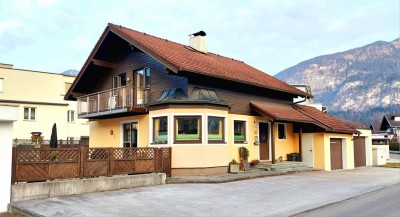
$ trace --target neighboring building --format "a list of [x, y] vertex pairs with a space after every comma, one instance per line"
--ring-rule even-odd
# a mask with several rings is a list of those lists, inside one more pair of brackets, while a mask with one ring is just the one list
[[13, 66], [8, 64], [0, 64], [0, 103], [16, 106], [18, 107], [18, 120], [14, 123], [13, 134], [13, 138], [22, 139], [31, 139], [31, 132], [42, 132], [41, 136], [46, 140], [50, 139], [53, 124], [57, 123], [57, 133], [58, 139], [88, 139], [89, 133], [89, 125], [87, 120], [77, 118], [76, 108], [78, 103], [71, 101], [65, 101], [63, 98], [66, 92], [75, 79], [75, 76], [67, 76], [62, 74], [58, 74], [34, 71], [18, 69], [13, 68]]
[[[299, 96], [293, 99], [293, 103], [310, 106], [315, 108], [325, 113], [327, 112], [327, 107], [322, 105], [321, 103], [315, 103], [314, 104], [312, 96], [308, 98]], [[304, 84], [290, 84], [294, 87], [295, 87], [300, 90], [309, 94], [310, 95], [312, 95], [311, 89], [310, 85]]]
[[250, 152], [249, 160], [257, 159], [272, 163], [281, 157], [286, 160], [287, 154], [297, 152], [308, 166], [327, 170], [355, 168], [354, 157], [353, 133], [361, 133], [349, 126], [312, 107], [294, 104], [292, 99], [300, 96], [308, 99], [311, 95], [285, 83], [242, 62], [208, 52], [205, 42], [205, 33], [199, 32], [191, 36], [187, 46], [109, 23], [65, 97], [68, 100], [78, 100], [78, 117], [90, 119], [90, 147], [172, 147], [172, 176], [226, 173], [228, 162], [234, 159], [239, 160], [238, 148], [242, 146], [247, 147]]

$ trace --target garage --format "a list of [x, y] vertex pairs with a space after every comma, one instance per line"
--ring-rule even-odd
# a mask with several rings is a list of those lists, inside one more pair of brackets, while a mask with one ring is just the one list
[[354, 137], [354, 161], [355, 167], [361, 167], [366, 166], [366, 156], [365, 141], [365, 137]]
[[330, 141], [330, 147], [331, 165], [331, 170], [343, 169], [342, 149], [342, 139], [331, 138]]

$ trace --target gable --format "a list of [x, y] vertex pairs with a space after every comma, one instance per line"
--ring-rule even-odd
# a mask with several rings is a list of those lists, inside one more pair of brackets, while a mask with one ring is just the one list
[[[112, 24], [109, 24], [103, 33], [84, 65], [76, 80], [66, 95], [66, 99], [74, 99], [71, 95], [71, 90], [75, 89], [76, 83], [85, 78], [84, 72], [92, 65], [93, 59], [98, 58], [102, 60], [112, 57], [112, 54], [118, 51], [119, 47], [112, 47], [112, 49], [107, 49], [107, 41], [111, 33], [122, 39], [128, 44], [155, 59], [171, 71], [178, 74], [185, 73], [192, 73], [243, 83], [250, 85], [291, 94], [294, 96], [312, 96], [294, 87], [246, 64], [240, 61], [218, 55], [210, 52], [206, 54], [195, 51], [187, 46], [153, 36], [126, 28]], [[103, 62], [103, 66], [109, 64]], [[105, 56], [99, 54], [103, 52]]]

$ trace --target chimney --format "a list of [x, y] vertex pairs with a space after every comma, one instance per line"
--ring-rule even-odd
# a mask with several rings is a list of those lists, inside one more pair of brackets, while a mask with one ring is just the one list
[[207, 53], [207, 47], [205, 39], [206, 34], [204, 31], [200, 31], [195, 33], [194, 33], [190, 35], [189, 42], [189, 46], [194, 49], [198, 51], [203, 53]]

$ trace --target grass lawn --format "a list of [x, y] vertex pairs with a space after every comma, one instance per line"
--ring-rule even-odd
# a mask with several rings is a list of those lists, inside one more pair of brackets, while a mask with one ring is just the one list
[[398, 162], [391, 162], [389, 163], [385, 163], [387, 164], [383, 165], [383, 167], [396, 168], [400, 168], [400, 163]]

